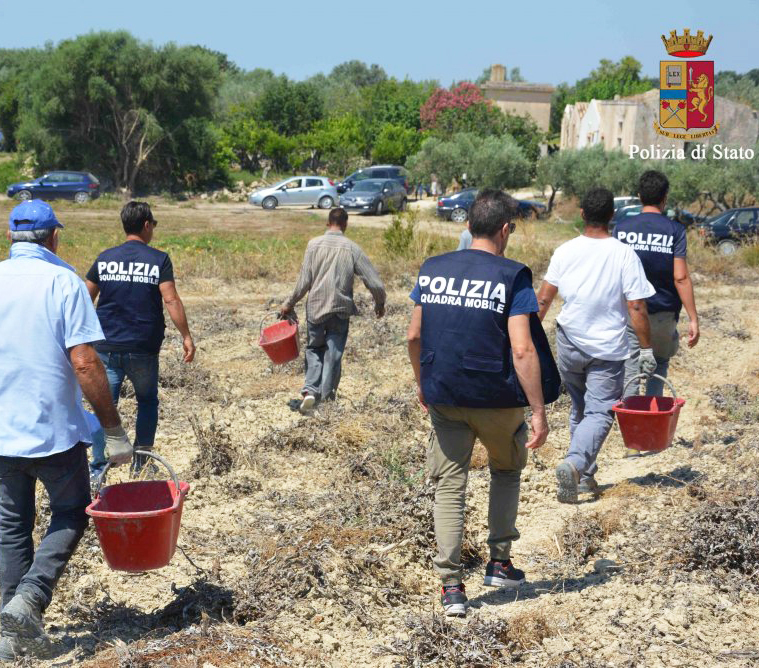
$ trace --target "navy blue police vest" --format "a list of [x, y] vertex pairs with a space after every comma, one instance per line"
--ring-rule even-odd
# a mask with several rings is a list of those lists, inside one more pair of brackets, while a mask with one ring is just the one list
[[[526, 271], [531, 283], [532, 274], [525, 265], [482, 251], [468, 251], [450, 253], [428, 259], [420, 269], [419, 283], [422, 312], [421, 355], [421, 374], [422, 390], [427, 403], [467, 407], [498, 408], [523, 407], [529, 404], [518, 380], [513, 364], [507, 322], [512, 300], [512, 287], [518, 274]], [[541, 363], [541, 376], [545, 403], [551, 403], [558, 398], [561, 381], [547, 338], [537, 315], [533, 313], [530, 317], [531, 334]]]

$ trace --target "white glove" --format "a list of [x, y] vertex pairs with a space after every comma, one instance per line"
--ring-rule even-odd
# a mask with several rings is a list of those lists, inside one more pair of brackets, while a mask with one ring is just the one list
[[133, 447], [129, 440], [125, 431], [121, 425], [110, 428], [104, 428], [105, 440], [105, 455], [111, 465], [115, 466], [130, 463], [132, 459]]
[[646, 376], [650, 376], [656, 371], [657, 363], [652, 348], [641, 348], [639, 356], [639, 370], [641, 374], [645, 374]]

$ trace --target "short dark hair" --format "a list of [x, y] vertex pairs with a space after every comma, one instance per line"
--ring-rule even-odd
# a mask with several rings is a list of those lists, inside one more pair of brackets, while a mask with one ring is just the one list
[[155, 226], [156, 222], [153, 216], [150, 206], [147, 202], [131, 201], [122, 207], [121, 218], [124, 230], [128, 234], [139, 234], [142, 230], [146, 222], [151, 221]]
[[642, 205], [657, 206], [663, 202], [668, 193], [669, 187], [669, 182], [666, 176], [661, 172], [654, 170], [648, 170], [641, 175], [639, 182], [639, 195]]
[[469, 229], [474, 238], [492, 237], [506, 225], [512, 221], [518, 215], [518, 203], [514, 198], [499, 190], [491, 189], [485, 189], [479, 193], [469, 211]]
[[330, 225], [335, 225], [343, 227], [347, 224], [348, 220], [348, 215], [345, 209], [341, 207], [338, 207], [331, 210], [329, 214], [328, 219]]
[[581, 206], [586, 224], [597, 226], [604, 226], [608, 224], [614, 213], [614, 200], [612, 192], [605, 188], [597, 187], [590, 190], [585, 194], [581, 202]]

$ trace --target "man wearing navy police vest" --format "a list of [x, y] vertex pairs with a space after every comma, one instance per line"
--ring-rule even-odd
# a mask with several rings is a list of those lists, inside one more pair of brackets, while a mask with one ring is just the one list
[[[669, 360], [677, 352], [679, 345], [677, 326], [681, 309], [684, 306], [689, 318], [688, 333], [688, 347], [694, 347], [699, 340], [700, 332], [692, 282], [689, 273], [686, 259], [687, 243], [685, 227], [664, 215], [669, 188], [668, 178], [662, 173], [651, 169], [643, 173], [639, 181], [639, 196], [643, 206], [641, 214], [633, 216], [616, 226], [613, 236], [633, 249], [641, 261], [648, 281], [654, 286], [656, 293], [646, 300], [651, 330], [651, 345], [657, 365], [654, 374], [664, 377], [668, 374]], [[627, 330], [631, 353], [625, 367], [625, 384], [638, 373], [638, 360], [641, 347], [634, 330], [629, 324]], [[657, 396], [663, 395], [663, 381], [652, 377], [647, 380], [646, 395]], [[627, 387], [626, 396], [639, 393], [638, 383], [630, 383]], [[639, 454], [633, 450], [627, 454]]]
[[[430, 258], [423, 265], [411, 297], [415, 304], [408, 333], [409, 355], [418, 386], [419, 401], [429, 412], [433, 429], [427, 454], [429, 472], [435, 484], [434, 524], [438, 551], [433, 564], [442, 581], [441, 603], [448, 616], [465, 616], [468, 603], [462, 578], [461, 549], [464, 525], [466, 482], [475, 439], [479, 438], [488, 453], [491, 476], [488, 524], [490, 555], [484, 582], [488, 586], [516, 588], [525, 580], [524, 572], [514, 567], [510, 558], [511, 542], [519, 537], [516, 525], [521, 471], [527, 460], [527, 450], [541, 447], [549, 434], [544, 405], [558, 398], [559, 377], [548, 342], [536, 314], [539, 310], [528, 267], [503, 257], [517, 213], [516, 200], [501, 192], [487, 189], [479, 194], [470, 211], [471, 248]], [[524, 420], [524, 406], [532, 408], [532, 437]]]
[[[153, 448], [158, 419], [158, 379], [159, 353], [164, 338], [165, 322], [163, 310], [164, 305], [183, 339], [184, 363], [192, 362], [195, 354], [195, 347], [189, 328], [183, 304], [176, 290], [172, 263], [168, 254], [150, 246], [157, 223], [148, 203], [131, 201], [122, 208], [121, 217], [126, 239], [124, 243], [101, 253], [86, 275], [86, 285], [93, 301], [98, 298], [97, 314], [106, 339], [95, 348], [105, 366], [114, 403], [118, 402], [121, 387], [126, 377], [132, 382], [137, 402], [135, 449], [149, 450]], [[92, 475], [98, 475], [105, 463], [93, 447]], [[145, 464], [145, 456], [135, 455], [133, 467], [138, 472]]]

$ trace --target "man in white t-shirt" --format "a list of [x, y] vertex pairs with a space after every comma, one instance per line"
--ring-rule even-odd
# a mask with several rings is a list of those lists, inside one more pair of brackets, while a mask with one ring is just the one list
[[554, 252], [538, 296], [539, 318], [543, 319], [557, 293], [561, 295], [564, 304], [557, 318], [556, 339], [559, 371], [572, 402], [570, 418], [571, 444], [565, 460], [557, 467], [558, 501], [566, 503], [577, 503], [579, 493], [595, 493], [598, 487], [593, 474], [597, 471], [596, 458], [613, 422], [612, 407], [622, 394], [626, 359], [630, 356], [627, 332], [628, 314], [641, 346], [639, 362], [642, 373], [651, 374], [657, 365], [650, 344], [650, 331], [645, 299], [656, 293], [647, 279], [640, 260], [632, 249], [609, 235], [608, 224], [613, 214], [613, 194], [606, 189], [596, 188], [586, 194], [581, 204], [585, 225], [583, 235], [563, 244]]

